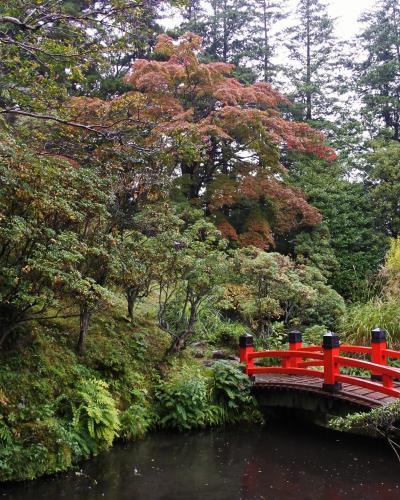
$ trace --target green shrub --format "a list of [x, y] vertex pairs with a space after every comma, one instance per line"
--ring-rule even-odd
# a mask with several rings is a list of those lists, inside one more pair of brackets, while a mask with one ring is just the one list
[[258, 412], [256, 403], [250, 392], [251, 383], [249, 377], [243, 373], [240, 367], [226, 361], [219, 361], [213, 365], [212, 382], [212, 398], [217, 405], [223, 410], [223, 418], [224, 422], [253, 421], [260, 420], [260, 413]]
[[400, 303], [392, 300], [386, 301], [379, 299], [375, 299], [367, 303], [355, 305], [348, 309], [341, 322], [340, 327], [340, 331], [345, 337], [347, 342], [355, 344], [370, 345], [371, 329], [378, 327], [382, 328], [387, 331], [389, 344], [394, 347], [399, 346], [400, 340]]
[[239, 343], [239, 337], [249, 332], [249, 328], [241, 323], [228, 320], [224, 320], [217, 325], [215, 329], [215, 335], [216, 341], [233, 347], [237, 347]]
[[28, 423], [19, 426], [18, 436], [13, 436], [10, 431], [6, 440], [2, 439], [0, 450], [0, 481], [19, 480], [31, 480], [41, 476], [66, 470], [84, 456], [74, 433], [69, 426], [56, 418], [52, 417]]
[[182, 374], [169, 380], [164, 381], [159, 384], [156, 391], [156, 402], [158, 421], [160, 427], [168, 429], [175, 429], [180, 431], [204, 427], [221, 423], [222, 419], [222, 410], [217, 406], [211, 404], [210, 396], [208, 386], [208, 379], [198, 371], [194, 372], [183, 370]]
[[315, 325], [305, 329], [303, 335], [303, 343], [306, 345], [315, 345], [322, 346], [323, 335], [328, 332], [328, 328], [324, 326], [320, 325]]
[[120, 419], [121, 426], [120, 437], [128, 441], [140, 438], [144, 436], [151, 425], [152, 424], [153, 416], [146, 399], [146, 395], [143, 390], [135, 389], [133, 391], [136, 397], [136, 401], [133, 403], [121, 414]]
[[333, 429], [347, 432], [351, 431], [359, 433], [377, 436], [385, 438], [394, 452], [398, 460], [400, 460], [400, 453], [399, 455], [400, 446], [398, 432], [398, 423], [400, 419], [400, 400], [394, 402], [371, 410], [367, 412], [361, 412], [350, 414], [344, 417], [337, 417], [330, 420], [329, 425]]
[[80, 442], [85, 451], [95, 454], [100, 451], [106, 449], [112, 445], [114, 439], [117, 435], [120, 428], [119, 415], [114, 401], [108, 390], [108, 384], [103, 381], [96, 379], [81, 380], [73, 394], [72, 407], [73, 416], [72, 427], [80, 438]]

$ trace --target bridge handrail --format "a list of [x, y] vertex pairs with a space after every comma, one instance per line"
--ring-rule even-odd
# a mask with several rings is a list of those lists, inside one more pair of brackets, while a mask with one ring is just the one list
[[258, 366], [249, 369], [248, 374], [250, 375], [272, 373], [284, 374], [297, 375], [302, 375], [313, 376], [319, 378], [324, 378], [324, 374], [322, 371], [312, 370], [294, 367], [280, 367], [276, 366], [270, 367]]
[[334, 359], [340, 366], [351, 367], [359, 368], [367, 370], [371, 372], [379, 372], [379, 374], [384, 375], [391, 377], [400, 378], [400, 369], [393, 367], [386, 366], [370, 362], [370, 361], [361, 360], [347, 357], [338, 356]]
[[247, 359], [250, 360], [258, 358], [278, 357], [279, 358], [312, 358], [320, 360], [323, 360], [324, 357], [322, 353], [318, 353], [310, 351], [288, 350], [268, 350], [264, 351], [255, 351], [248, 354]]
[[389, 358], [395, 358], [399, 359], [400, 357], [400, 352], [398, 351], [393, 350], [389, 349], [383, 349], [382, 354]]
[[345, 383], [358, 386], [367, 389], [393, 397], [400, 398], [400, 390], [396, 388], [392, 387], [387, 387], [371, 380], [360, 378], [356, 378], [352, 376], [340, 374], [337, 378], [337, 383]]
[[372, 347], [364, 346], [340, 345], [340, 352], [360, 353], [365, 354], [372, 354]]

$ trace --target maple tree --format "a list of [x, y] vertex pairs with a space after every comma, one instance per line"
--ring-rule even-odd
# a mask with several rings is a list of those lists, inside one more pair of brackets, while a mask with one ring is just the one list
[[[206, 214], [213, 217], [224, 235], [247, 245], [252, 244], [263, 249], [274, 245], [274, 234], [287, 232], [301, 226], [314, 225], [320, 221], [320, 213], [310, 206], [301, 191], [285, 183], [286, 171], [279, 159], [283, 151], [290, 150], [313, 154], [328, 160], [335, 159], [335, 152], [324, 143], [324, 137], [306, 124], [286, 120], [278, 108], [288, 101], [264, 81], [246, 87], [231, 76], [234, 66], [217, 62], [205, 64], [200, 62], [201, 38], [188, 32], [177, 42], [165, 35], [160, 36], [156, 48], [157, 60], [137, 60], [124, 82], [132, 86], [132, 90], [111, 100], [80, 98], [72, 100], [70, 109], [74, 119], [119, 138], [118, 150], [127, 153], [139, 144], [151, 154], [148, 159], [149, 166], [167, 169], [174, 184], [176, 196], [189, 200], [193, 205], [203, 208]], [[141, 158], [136, 165], [143, 163]]]

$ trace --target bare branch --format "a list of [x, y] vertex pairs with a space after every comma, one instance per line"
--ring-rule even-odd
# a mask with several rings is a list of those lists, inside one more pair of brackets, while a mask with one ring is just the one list
[[0, 23], [11, 23], [15, 25], [21, 27], [19, 28], [30, 30], [34, 29], [34, 27], [30, 25], [27, 24], [19, 19], [16, 18], [11, 16], [0, 16]]

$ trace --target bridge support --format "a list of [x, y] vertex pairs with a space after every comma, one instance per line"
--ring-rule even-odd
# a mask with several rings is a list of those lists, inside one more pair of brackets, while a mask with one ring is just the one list
[[240, 357], [240, 362], [245, 363], [246, 367], [245, 369], [245, 373], [248, 374], [248, 370], [254, 368], [254, 360], [252, 359], [249, 360], [248, 357], [249, 354], [254, 352], [254, 343], [253, 336], [249, 334], [246, 334], [239, 337]]
[[324, 367], [324, 378], [323, 389], [330, 392], [336, 392], [342, 389], [342, 384], [337, 382], [337, 378], [340, 374], [339, 366], [336, 359], [340, 356], [340, 344], [339, 335], [329, 332], [323, 336], [323, 345]]
[[[372, 350], [371, 355], [371, 362], [376, 364], [383, 365], [387, 365], [386, 357], [383, 351], [387, 349], [386, 331], [380, 328], [376, 328], [371, 331], [371, 346]], [[371, 376], [371, 380], [376, 381], [383, 381], [383, 376], [376, 373], [377, 372], [372, 371]]]

